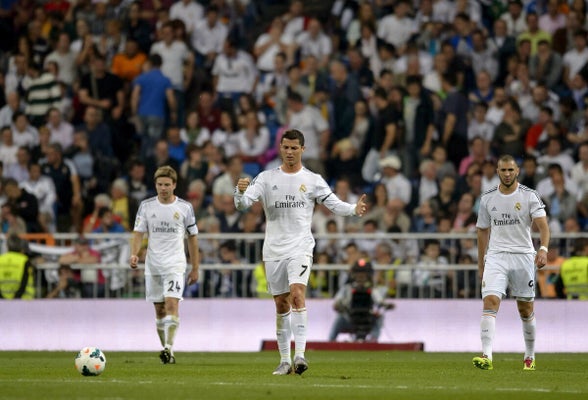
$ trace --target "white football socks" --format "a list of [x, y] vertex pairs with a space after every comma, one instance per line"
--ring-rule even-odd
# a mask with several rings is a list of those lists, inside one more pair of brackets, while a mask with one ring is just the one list
[[301, 308], [299, 309], [292, 309], [292, 316], [291, 320], [292, 328], [293, 333], [295, 342], [295, 357], [304, 357], [306, 345], [307, 337], [307, 313], [306, 308]]
[[162, 319], [156, 319], [156, 323], [157, 333], [161, 343], [161, 346], [164, 347], [165, 345], [165, 325], [163, 317]]
[[536, 327], [536, 321], [535, 316], [533, 311], [529, 317], [525, 318], [521, 318], [522, 321], [523, 333], [525, 344], [525, 359], [530, 358], [535, 359], [535, 354], [534, 350]]
[[480, 329], [482, 346], [482, 350], [483, 354], [487, 356], [492, 361], [492, 355], [493, 339], [495, 335], [496, 317], [497, 312], [493, 310], [483, 310], [483, 313], [481, 319]]
[[176, 332], [179, 325], [179, 317], [174, 315], [168, 315], [164, 317], [165, 335], [165, 345], [164, 347], [169, 349], [172, 355], [173, 354], [172, 345], [173, 347]]
[[289, 310], [287, 313], [281, 314], [276, 314], [276, 334], [279, 353], [281, 358], [281, 362], [286, 362], [291, 364], [291, 337], [292, 333], [291, 326], [291, 313]]

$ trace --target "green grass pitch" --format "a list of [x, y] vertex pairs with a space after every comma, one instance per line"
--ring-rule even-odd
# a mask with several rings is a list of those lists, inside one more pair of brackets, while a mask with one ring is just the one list
[[495, 400], [512, 399], [588, 399], [588, 354], [538, 354], [536, 371], [522, 371], [522, 355], [499, 353], [494, 355], [494, 371], [481, 371], [471, 365], [471, 353], [371, 352], [308, 351], [309, 370], [301, 376], [274, 376], [270, 374], [280, 361], [276, 352], [242, 353], [176, 353], [177, 365], [160, 365], [157, 353], [137, 352], [113, 352], [103, 349], [107, 358], [106, 371], [99, 377], [83, 377], [74, 369], [74, 352], [0, 352], [0, 399], [101, 399], [169, 399], [173, 400], [188, 399], [265, 399], [272, 400], [359, 399], [491, 399]]

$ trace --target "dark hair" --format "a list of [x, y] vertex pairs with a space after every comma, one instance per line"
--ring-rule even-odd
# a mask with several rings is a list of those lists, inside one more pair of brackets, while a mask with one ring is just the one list
[[299, 92], [293, 91], [289, 91], [287, 95], [287, 100], [288, 100], [301, 103], [303, 102], [303, 99]]
[[447, 71], [442, 74], [442, 80], [446, 81], [449, 84], [453, 87], [455, 87], [456, 86], [458, 82], [456, 73], [453, 71]]
[[284, 139], [293, 140], [298, 140], [300, 145], [304, 146], [305, 141], [303, 133], [301, 131], [294, 129], [290, 129], [285, 132], [282, 136], [280, 140], [280, 144], [282, 143]]
[[23, 252], [23, 253], [27, 251], [27, 242], [25, 241], [15, 234], [13, 234], [8, 237], [7, 242], [7, 247], [9, 251], [18, 252]]
[[480, 101], [475, 104], [475, 107], [480, 107], [484, 109], [484, 110], [488, 110], [489, 107], [487, 102], [483, 101]]
[[112, 212], [110, 208], [108, 207], [100, 207], [98, 211], [98, 218], [103, 218], [105, 214], [110, 213]]
[[436, 239], [428, 239], [424, 241], [424, 248], [426, 248], [431, 245], [441, 246], [440, 245], [440, 241]]
[[149, 62], [152, 66], [157, 68], [161, 67], [161, 66], [163, 62], [162, 58], [160, 54], [159, 54], [156, 53], [149, 56]]
[[236, 252], [237, 248], [237, 246], [235, 240], [227, 240], [220, 245], [220, 249], [225, 249], [232, 252]]
[[408, 86], [412, 84], [416, 84], [420, 86], [422, 85], [422, 77], [419, 75], [410, 75], [406, 77], [406, 86]]
[[384, 88], [378, 86], [375, 90], [374, 93], [374, 97], [375, 97], [387, 100], [388, 96], [388, 94]]

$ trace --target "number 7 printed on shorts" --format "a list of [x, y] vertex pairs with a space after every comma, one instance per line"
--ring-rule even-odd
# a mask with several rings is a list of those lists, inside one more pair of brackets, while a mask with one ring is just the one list
[[299, 276], [303, 276], [307, 270], [308, 269], [308, 265], [302, 265], [301, 268], [302, 266], [302, 271]]

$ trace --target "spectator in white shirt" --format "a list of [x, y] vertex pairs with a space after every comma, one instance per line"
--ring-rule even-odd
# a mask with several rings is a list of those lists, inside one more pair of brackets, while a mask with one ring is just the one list
[[300, 52], [300, 57], [304, 58], [309, 55], [313, 55], [317, 58], [320, 69], [328, 66], [329, 59], [333, 51], [333, 46], [330, 37], [324, 33], [320, 20], [313, 18], [309, 21], [307, 30], [301, 33], [296, 37], [295, 41]]
[[572, 85], [571, 82], [574, 77], [588, 61], [587, 32], [583, 28], [574, 33], [574, 48], [566, 52], [563, 57], [563, 64], [564, 70], [562, 76], [564, 82], [570, 89]]
[[583, 195], [588, 195], [588, 141], [583, 143], [578, 146], [578, 161], [572, 169], [571, 174], [571, 180], [575, 182], [578, 185], [580, 193]]
[[12, 119], [13, 123], [11, 127], [12, 131], [12, 139], [16, 147], [21, 146], [25, 146], [32, 147], [39, 143], [39, 137], [37, 129], [30, 125], [29, 121], [27, 117], [24, 113], [20, 112], [15, 112]]
[[61, 144], [62, 148], [66, 149], [72, 145], [73, 141], [74, 127], [67, 121], [63, 120], [61, 113], [57, 108], [52, 108], [48, 111], [47, 118], [47, 126], [51, 133], [51, 142], [56, 142]]
[[442, 93], [441, 76], [446, 72], [448, 64], [446, 56], [442, 53], [439, 53], [434, 56], [433, 63], [433, 68], [431, 71], [424, 75], [423, 82], [423, 87], [430, 91], [434, 93]]
[[521, 0], [509, 0], [507, 12], [503, 14], [500, 18], [506, 22], [508, 35], [511, 36], [516, 37], [527, 30], [526, 15], [523, 9], [523, 5]]
[[12, 178], [19, 182], [23, 182], [29, 179], [29, 172], [30, 152], [28, 146], [20, 146], [17, 151], [16, 156], [17, 162], [10, 164], [4, 166], [3, 178]]
[[573, 159], [567, 152], [563, 151], [561, 140], [557, 137], [550, 137], [547, 141], [547, 143], [544, 154], [537, 159], [538, 164], [546, 170], [550, 164], [559, 164], [566, 176], [570, 176], [572, 170], [575, 164]]
[[293, 0], [290, 4], [289, 10], [286, 14], [282, 16], [282, 19], [285, 23], [284, 33], [292, 38], [296, 38], [299, 34], [303, 32], [305, 28], [306, 18], [303, 14], [304, 2], [300, 0]]
[[381, 182], [386, 186], [389, 202], [393, 200], [401, 200], [404, 206], [408, 205], [411, 201], [412, 191], [412, 187], [410, 182], [401, 172], [401, 167], [402, 167], [400, 158], [395, 155], [390, 155], [378, 161], [382, 176]]
[[196, 52], [196, 64], [200, 67], [211, 69], [217, 56], [222, 51], [224, 43], [228, 34], [228, 29], [219, 19], [218, 7], [212, 5], [207, 8], [205, 17], [195, 23], [195, 28], [191, 35], [191, 39], [192, 45]]
[[237, 43], [235, 39], [229, 37], [225, 42], [223, 51], [216, 59], [212, 70], [213, 82], [213, 86], [218, 94], [219, 99], [223, 108], [233, 108], [241, 94], [250, 94], [256, 86], [257, 80], [257, 71], [253, 59], [250, 54], [237, 48]]
[[174, 3], [169, 10], [169, 20], [178, 19], [184, 22], [188, 35], [195, 33], [197, 23], [204, 17], [204, 7], [196, 1], [192, 0], [181, 0]]
[[256, 110], [251, 110], [246, 113], [245, 120], [245, 126], [239, 131], [238, 136], [239, 149], [238, 152], [244, 162], [251, 163], [256, 163], [260, 165], [260, 168], [264, 163], [263, 156], [270, 146], [270, 136], [269, 131], [266, 126], [261, 126], [258, 119]]
[[150, 53], [161, 55], [163, 62], [161, 68], [162, 73], [170, 79], [173, 87], [176, 99], [177, 119], [177, 125], [182, 126], [185, 120], [185, 91], [191, 83], [193, 71], [194, 58], [192, 53], [184, 42], [174, 37], [174, 25], [170, 22], [166, 22], [162, 27], [160, 31], [162, 40], [153, 44]]
[[68, 34], [62, 31], [59, 35], [55, 50], [46, 57], [44, 61], [45, 66], [52, 61], [58, 65], [58, 74], [57, 79], [68, 87], [71, 87], [75, 80], [77, 75], [76, 53], [71, 50], [70, 43], [70, 39]]
[[283, 52], [286, 56], [287, 65], [291, 63], [293, 59], [293, 42], [292, 38], [284, 33], [284, 22], [279, 18], [275, 18], [270, 25], [268, 32], [261, 34], [257, 39], [253, 48], [253, 53], [257, 60], [257, 67], [262, 73], [273, 72], [275, 68], [274, 62], [276, 54]]
[[327, 147], [330, 135], [329, 124], [322, 116], [317, 108], [305, 104], [300, 94], [296, 92], [292, 92], [288, 94], [287, 102], [288, 106], [287, 126], [292, 129], [296, 129], [304, 132], [305, 140], [305, 150], [302, 156], [302, 160], [305, 167], [318, 174], [325, 175], [325, 167], [324, 162], [327, 155]]
[[394, 13], [385, 17], [380, 20], [377, 33], [378, 37], [391, 44], [394, 45], [398, 54], [403, 54], [405, 46], [411, 37], [416, 31], [414, 21], [407, 15], [411, 8], [411, 3], [407, 0], [401, 0], [396, 3], [394, 10]]
[[14, 145], [13, 138], [12, 129], [8, 126], [0, 128], [0, 162], [5, 166], [17, 162], [16, 154], [18, 150], [18, 146]]
[[12, 124], [12, 117], [14, 113], [19, 111], [23, 111], [20, 106], [20, 97], [17, 92], [14, 91], [7, 94], [6, 100], [6, 104], [0, 109], [0, 127]]
[[29, 170], [28, 179], [20, 182], [19, 186], [37, 197], [39, 206], [39, 216], [40, 222], [45, 231], [50, 232], [55, 232], [55, 215], [54, 208], [57, 197], [55, 186], [52, 179], [49, 177], [41, 174], [41, 168], [39, 164], [35, 162], [29, 164]]
[[27, 63], [25, 55], [21, 53], [18, 53], [9, 58], [8, 66], [8, 70], [5, 76], [5, 94], [7, 95], [12, 92], [17, 92], [22, 97], [24, 96], [30, 84], [31, 79], [27, 73]]

